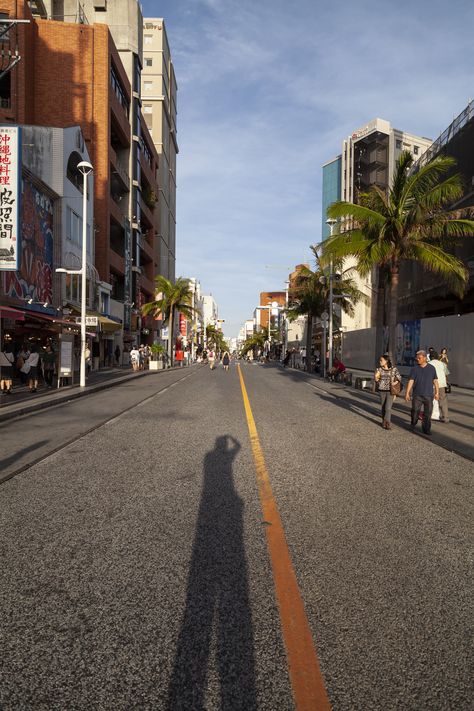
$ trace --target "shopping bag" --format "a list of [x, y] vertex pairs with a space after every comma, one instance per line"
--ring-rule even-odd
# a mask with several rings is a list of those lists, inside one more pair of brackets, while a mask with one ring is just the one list
[[439, 403], [437, 399], [433, 400], [433, 407], [431, 419], [434, 420], [440, 420], [440, 412]]

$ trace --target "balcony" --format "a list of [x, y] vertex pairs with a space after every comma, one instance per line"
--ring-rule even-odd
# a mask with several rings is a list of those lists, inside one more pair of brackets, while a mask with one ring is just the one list
[[121, 275], [125, 274], [125, 262], [124, 258], [119, 255], [111, 249], [109, 251], [109, 258], [110, 268], [116, 273]]
[[142, 240], [140, 246], [142, 251], [146, 257], [146, 258], [141, 260], [143, 264], [144, 263], [150, 261], [154, 261], [155, 257], [154, 250], [152, 246], [147, 242], [143, 239]]
[[[130, 191], [130, 180], [128, 168], [123, 165], [118, 158], [116, 151], [110, 145], [109, 149], [110, 161], [112, 169], [111, 174], [111, 193], [117, 192], [121, 194]], [[117, 191], [113, 190], [116, 186]]]

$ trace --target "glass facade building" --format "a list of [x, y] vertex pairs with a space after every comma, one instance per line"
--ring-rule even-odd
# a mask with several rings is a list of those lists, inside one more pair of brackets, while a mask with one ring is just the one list
[[341, 199], [341, 174], [342, 158], [341, 155], [323, 166], [322, 206], [322, 240], [327, 239], [330, 235], [330, 230], [326, 222], [327, 217], [326, 212], [328, 207], [334, 202]]

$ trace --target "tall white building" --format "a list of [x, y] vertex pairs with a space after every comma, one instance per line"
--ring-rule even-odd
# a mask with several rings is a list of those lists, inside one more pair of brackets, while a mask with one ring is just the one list
[[165, 24], [163, 18], [145, 18], [143, 22], [143, 67], [141, 77], [142, 112], [147, 126], [159, 156], [158, 180], [160, 193], [158, 199], [161, 250], [160, 251], [160, 262], [161, 274], [174, 281], [175, 275], [176, 241], [176, 157], [179, 151], [177, 140], [177, 84]]
[[212, 295], [206, 295], [202, 294], [201, 297], [201, 310], [203, 322], [204, 329], [209, 325], [213, 325], [217, 326], [218, 314], [218, 308], [216, 303]]

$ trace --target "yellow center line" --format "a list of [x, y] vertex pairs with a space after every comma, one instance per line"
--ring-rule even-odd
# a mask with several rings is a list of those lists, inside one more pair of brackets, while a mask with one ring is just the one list
[[264, 520], [269, 524], [265, 527], [280, 617], [294, 699], [297, 711], [330, 711], [330, 706], [313, 641], [311, 632], [287, 544], [283, 527], [271, 486], [269, 476], [240, 366], [237, 365], [251, 444], [256, 470], [259, 494]]

